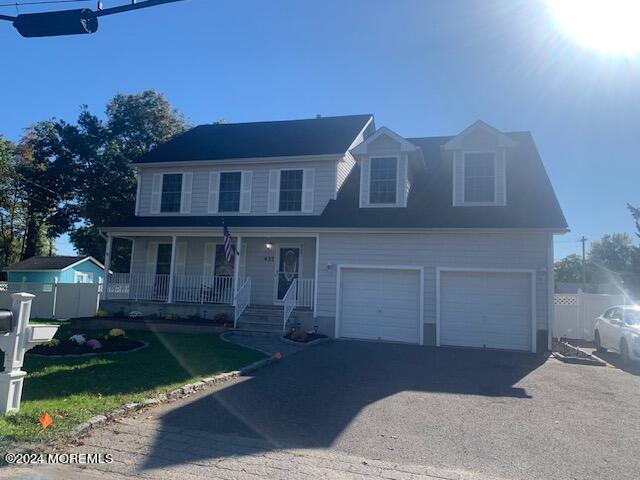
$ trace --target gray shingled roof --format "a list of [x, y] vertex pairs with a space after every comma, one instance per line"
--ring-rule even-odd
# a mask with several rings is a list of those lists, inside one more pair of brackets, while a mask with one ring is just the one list
[[110, 227], [221, 227], [223, 219], [228, 227], [236, 227], [383, 228], [537, 228], [562, 230], [567, 228], [567, 224], [532, 138], [527, 131], [506, 134], [518, 141], [518, 146], [511, 152], [507, 164], [507, 206], [456, 207], [452, 206], [452, 164], [451, 153], [440, 148], [453, 137], [411, 138], [407, 139], [422, 149], [422, 156], [417, 155], [412, 158], [410, 167], [414, 175], [406, 208], [359, 208], [359, 188], [360, 170], [358, 166], [354, 167], [335, 200], [331, 200], [321, 215], [313, 216], [209, 216], [162, 216], [130, 217]]
[[5, 270], [8, 271], [37, 270], [61, 270], [77, 262], [92, 257], [86, 256], [34, 256], [12, 265]]
[[372, 118], [370, 114], [332, 117], [322, 117], [313, 119], [227, 124], [200, 125], [151, 150], [133, 163], [144, 163], [252, 158], [332, 154], [344, 154], [358, 135]]

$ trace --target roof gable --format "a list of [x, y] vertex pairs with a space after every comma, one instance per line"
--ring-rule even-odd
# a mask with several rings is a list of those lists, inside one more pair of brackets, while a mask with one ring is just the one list
[[393, 142], [400, 147], [400, 152], [413, 152], [418, 150], [418, 147], [410, 142], [406, 139], [390, 129], [383, 126], [353, 149], [350, 151], [355, 155], [365, 155], [369, 151], [371, 147], [376, 145], [385, 141], [389, 141]]
[[478, 120], [443, 145], [444, 150], [457, 150], [464, 149], [467, 141], [470, 140], [474, 144], [483, 144], [489, 137], [489, 143], [494, 143], [496, 147], [507, 148], [512, 148], [517, 146], [517, 142], [505, 134], [481, 120]]

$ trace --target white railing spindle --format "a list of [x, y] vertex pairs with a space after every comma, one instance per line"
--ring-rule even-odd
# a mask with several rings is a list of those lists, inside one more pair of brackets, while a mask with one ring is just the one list
[[235, 296], [233, 303], [235, 307], [234, 314], [234, 328], [238, 327], [237, 326], [237, 322], [240, 317], [246, 308], [250, 304], [251, 286], [251, 278], [247, 277]]
[[283, 298], [283, 332], [286, 332], [286, 326], [291, 314], [295, 308], [297, 303], [298, 287], [298, 279], [294, 279], [291, 284], [287, 292]]

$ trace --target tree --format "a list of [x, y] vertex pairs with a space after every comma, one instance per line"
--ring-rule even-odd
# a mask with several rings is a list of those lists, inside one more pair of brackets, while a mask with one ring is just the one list
[[582, 283], [582, 258], [578, 255], [572, 254], [554, 263], [554, 267], [555, 277], [555, 281], [559, 282], [576, 283]]
[[[118, 94], [106, 105], [106, 121], [102, 121], [84, 107], [75, 126], [65, 129], [65, 140], [74, 157], [78, 174], [76, 184], [76, 197], [83, 224], [70, 233], [71, 241], [79, 252], [103, 260], [106, 241], [98, 234], [98, 228], [130, 216], [134, 213], [136, 189], [135, 176], [131, 166], [133, 160], [161, 143], [184, 131], [188, 126], [182, 114], [173, 108], [163, 95], [153, 91], [146, 91], [135, 95]], [[115, 270], [125, 271], [129, 262], [129, 242], [115, 240], [113, 246], [112, 265]]]
[[37, 123], [29, 128], [16, 147], [15, 181], [19, 190], [19, 198], [21, 202], [25, 225], [21, 253], [21, 259], [45, 253], [46, 248], [54, 238], [67, 231], [77, 220], [77, 208], [73, 202], [75, 196], [73, 187], [76, 175], [72, 154], [67, 149], [62, 135], [65, 123], [55, 120], [50, 120]]
[[627, 272], [631, 270], [632, 262], [636, 248], [633, 243], [631, 236], [626, 233], [616, 233], [612, 234], [607, 234], [599, 241], [592, 243], [588, 256], [589, 260], [596, 265], [607, 270], [614, 272]]
[[19, 243], [17, 243], [19, 226], [19, 217], [16, 210], [17, 206], [16, 198], [17, 190], [16, 186], [15, 155], [15, 145], [9, 141], [0, 136], [0, 268], [3, 268], [19, 260]]

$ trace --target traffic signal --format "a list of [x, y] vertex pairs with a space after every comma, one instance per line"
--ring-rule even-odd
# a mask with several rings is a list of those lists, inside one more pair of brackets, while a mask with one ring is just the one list
[[14, 26], [23, 37], [39, 37], [84, 34], [90, 34], [95, 33], [98, 29], [98, 20], [93, 11], [89, 9], [78, 9], [53, 12], [26, 14], [21, 14], [17, 16], [13, 22]]

